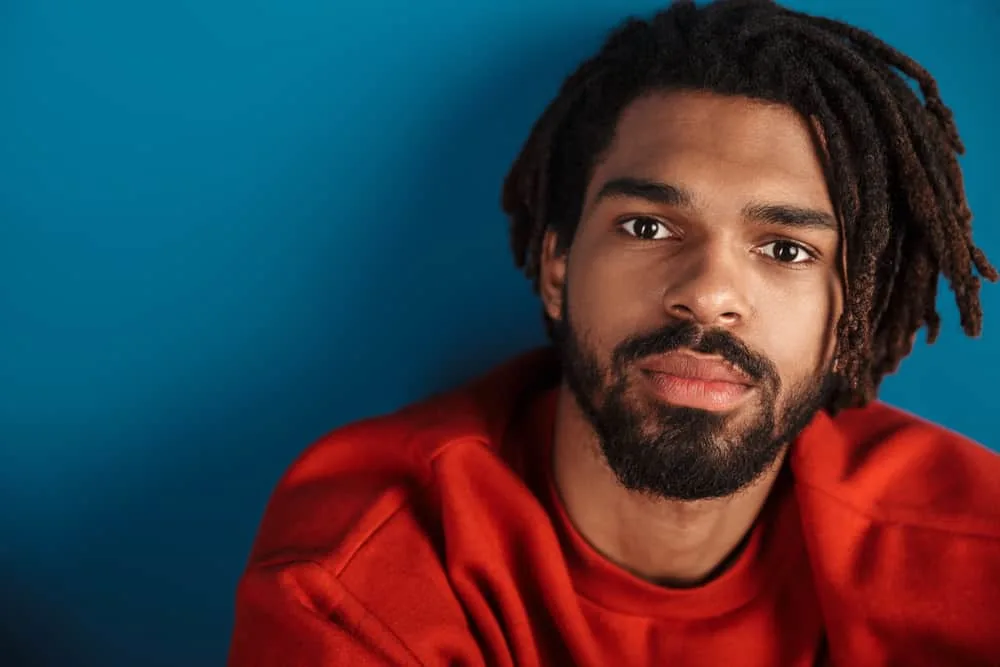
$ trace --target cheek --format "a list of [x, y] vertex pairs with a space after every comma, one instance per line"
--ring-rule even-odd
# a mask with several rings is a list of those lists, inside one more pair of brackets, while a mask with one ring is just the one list
[[809, 289], [787, 294], [782, 298], [770, 301], [766, 312], [759, 312], [762, 323], [761, 327], [765, 332], [766, 346], [765, 351], [778, 368], [786, 387], [814, 376], [829, 363], [835, 341], [835, 331], [841, 308], [839, 286], [833, 280], [827, 285], [813, 286]]
[[663, 324], [651, 318], [650, 299], [656, 300], [656, 284], [648, 280], [649, 273], [636, 262], [630, 262], [596, 252], [589, 252], [582, 246], [570, 259], [567, 274], [569, 317], [578, 335], [582, 337], [592, 351], [597, 352], [602, 362], [609, 360], [612, 349], [630, 335]]

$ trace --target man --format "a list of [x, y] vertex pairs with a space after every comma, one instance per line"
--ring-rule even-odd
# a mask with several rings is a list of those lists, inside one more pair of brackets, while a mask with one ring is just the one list
[[874, 400], [879, 383], [909, 353], [919, 328], [938, 334], [935, 294], [939, 274], [950, 280], [967, 334], [980, 333], [979, 279], [998, 276], [974, 242], [956, 154], [963, 150], [955, 126], [931, 76], [907, 57], [861, 30], [757, 0], [730, 0], [701, 7], [679, 2], [648, 21], [629, 20], [569, 78], [532, 131], [503, 188], [515, 256], [537, 287], [555, 350], [529, 353], [457, 392], [338, 430], [310, 449], [286, 474], [270, 503], [238, 594], [231, 665], [1000, 665], [1000, 457], [979, 444]]

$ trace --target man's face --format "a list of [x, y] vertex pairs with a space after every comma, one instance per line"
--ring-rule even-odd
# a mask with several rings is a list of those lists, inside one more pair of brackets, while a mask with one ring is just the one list
[[543, 260], [542, 293], [560, 343], [567, 383], [599, 440], [605, 460], [625, 487], [663, 497], [687, 500], [727, 496], [750, 484], [777, 461], [789, 441], [808, 422], [825, 398], [836, 323], [842, 308], [839, 231], [810, 124], [787, 107], [704, 93], [674, 92], [644, 96], [627, 107], [620, 119], [613, 142], [596, 166], [588, 187], [577, 232], [567, 253], [558, 253], [550, 232]]

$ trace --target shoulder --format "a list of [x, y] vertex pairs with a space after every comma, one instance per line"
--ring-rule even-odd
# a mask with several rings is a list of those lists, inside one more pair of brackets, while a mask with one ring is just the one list
[[479, 443], [440, 436], [443, 422], [435, 422], [436, 404], [411, 406], [399, 412], [358, 421], [334, 430], [314, 443], [288, 468], [271, 495], [237, 590], [234, 646], [246, 656], [256, 656], [264, 645], [283, 647], [283, 663], [325, 659], [336, 662], [354, 655], [356, 664], [368, 664], [374, 654], [395, 656], [392, 664], [425, 664], [417, 655], [434, 649], [425, 645], [436, 637], [421, 634], [432, 625], [442, 630], [461, 627], [465, 620], [449, 589], [440, 556], [442, 550], [430, 479], [435, 457], [453, 447], [486, 449]]
[[286, 470], [270, 496], [254, 544], [251, 561], [256, 563], [282, 561], [311, 560], [337, 571], [359, 549], [390, 522], [401, 520], [422, 490], [427, 486], [435, 456], [453, 441], [455, 437], [440, 437], [441, 423], [434, 425], [432, 415], [436, 412], [434, 404], [418, 404], [395, 413], [358, 420], [331, 431], [307, 448]]
[[1000, 455], [984, 446], [947, 428], [881, 402], [874, 402], [864, 407], [846, 410], [833, 417], [820, 413], [793, 446], [792, 465], [799, 483], [872, 518], [903, 524], [1000, 538]]
[[467, 474], [505, 474], [497, 448], [517, 403], [547, 376], [548, 355], [538, 350], [516, 358], [455, 389], [416, 402], [392, 413], [363, 419], [341, 427], [324, 436], [302, 453], [284, 474], [270, 497], [251, 555], [251, 563], [300, 560], [317, 560], [336, 571], [351, 559], [377, 535], [398, 534], [398, 526], [408, 526], [406, 539], [420, 540], [420, 532], [435, 533], [435, 498], [440, 494], [442, 461], [455, 459]]
[[881, 656], [894, 664], [977, 664], [1000, 651], [998, 600], [1000, 596], [1000, 455], [952, 431], [880, 402], [843, 412], [833, 418], [821, 413], [794, 444], [790, 458], [804, 537], [831, 643], [845, 663], [857, 663], [860, 656]]

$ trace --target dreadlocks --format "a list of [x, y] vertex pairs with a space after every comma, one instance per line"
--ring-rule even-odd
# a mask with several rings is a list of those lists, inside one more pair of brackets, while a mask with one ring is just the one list
[[[629, 19], [609, 36], [602, 49], [565, 80], [558, 94], [540, 117], [504, 182], [502, 205], [510, 220], [511, 243], [516, 263], [538, 287], [542, 241], [547, 228], [555, 230], [560, 251], [569, 247], [581, 213], [584, 191], [598, 157], [610, 146], [619, 114], [634, 99], [653, 90], [702, 90], [787, 104], [817, 123], [825, 148], [829, 188], [840, 219], [846, 290], [844, 311], [837, 328], [837, 372], [841, 382], [828, 407], [832, 410], [873, 400], [882, 379], [910, 353], [917, 331], [926, 324], [928, 342], [935, 341], [941, 325], [935, 304], [939, 274], [950, 282], [967, 336], [981, 334], [980, 276], [995, 282], [998, 274], [972, 239], [971, 218], [957, 157], [964, 151], [951, 111], [941, 100], [936, 82], [922, 66], [869, 33], [846, 24], [789, 10], [769, 0], [721, 0], [703, 7], [681, 0], [647, 20]], [[919, 85], [919, 97], [904, 76]]]

